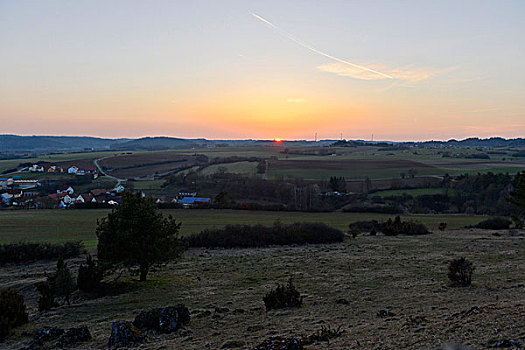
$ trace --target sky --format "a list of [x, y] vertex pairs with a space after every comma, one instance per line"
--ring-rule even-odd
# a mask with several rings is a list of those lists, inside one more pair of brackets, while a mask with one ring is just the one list
[[468, 137], [525, 137], [525, 2], [513, 0], [411, 1], [292, 0], [186, 1], [52, 1], [0, 0], [0, 134], [41, 135], [74, 135], [108, 137], [164, 136], [217, 139], [308, 139], [350, 139], [407, 141], [460, 139]]

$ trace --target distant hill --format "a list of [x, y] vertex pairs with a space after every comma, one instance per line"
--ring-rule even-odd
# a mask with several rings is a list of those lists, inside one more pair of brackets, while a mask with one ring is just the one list
[[[112, 145], [112, 149], [125, 150], [151, 150], [174, 149], [197, 148], [213, 147], [258, 146], [272, 145], [276, 143], [272, 140], [208, 140], [203, 138], [193, 139], [188, 139], [165, 137], [146, 137]], [[311, 141], [299, 140], [301, 141], [283, 141], [283, 145], [306, 146], [322, 146], [329, 145], [335, 141], [331, 140], [323, 140], [316, 143]]]
[[[34, 136], [0, 135], [0, 153], [32, 152], [36, 153], [81, 151], [86, 150], [151, 150], [200, 148], [211, 147], [262, 146], [275, 145], [273, 140], [209, 140], [202, 138], [190, 139], [167, 137], [147, 137], [135, 139], [111, 139], [92, 137], [58, 136]], [[281, 142], [283, 146], [299, 146], [303, 147], [318, 146], [347, 146], [374, 145], [382, 147], [409, 147], [407, 146], [446, 148], [497, 148], [501, 147], [519, 149], [525, 149], [525, 138], [507, 139], [495, 137], [486, 139], [472, 138], [461, 140], [413, 142], [392, 142], [388, 141], [374, 142], [359, 140], [343, 141], [330, 140], [310, 141], [302, 140]]]
[[60, 136], [29, 136], [7, 135], [0, 135], [0, 152], [17, 152], [24, 151], [41, 152], [64, 151], [77, 151], [87, 149], [95, 149], [99, 150], [106, 149], [110, 149], [111, 145], [127, 141], [127, 139], [108, 139], [92, 137]]
[[114, 144], [111, 147], [114, 149], [132, 149], [155, 150], [167, 149], [182, 148], [190, 148], [205, 147], [207, 141], [204, 139], [188, 139], [165, 137], [147, 137]]
[[477, 138], [469, 138], [462, 140], [458, 141], [453, 139], [448, 141], [433, 141], [419, 142], [414, 144], [425, 146], [434, 147], [468, 148], [500, 148], [504, 147], [509, 148], [525, 148], [525, 138], [506, 139], [499, 137], [494, 137], [492, 138], [483, 139]]

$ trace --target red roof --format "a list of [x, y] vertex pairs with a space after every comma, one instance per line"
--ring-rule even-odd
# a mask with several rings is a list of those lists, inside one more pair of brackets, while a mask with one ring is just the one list
[[91, 194], [96, 197], [100, 195], [105, 194], [107, 191], [104, 189], [94, 189], [90, 191]]

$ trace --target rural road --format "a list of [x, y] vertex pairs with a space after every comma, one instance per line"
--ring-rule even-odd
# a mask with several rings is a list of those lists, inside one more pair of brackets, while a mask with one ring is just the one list
[[128, 179], [123, 179], [110, 175], [103, 171], [98, 162], [107, 158], [114, 157], [112, 156], [106, 156], [108, 157], [104, 157], [97, 159], [94, 160], [94, 164], [97, 169], [98, 169], [99, 173], [105, 176], [115, 180], [117, 181], [117, 183], [116, 187], [120, 185], [122, 181], [123, 182], [126, 182], [127, 180]]

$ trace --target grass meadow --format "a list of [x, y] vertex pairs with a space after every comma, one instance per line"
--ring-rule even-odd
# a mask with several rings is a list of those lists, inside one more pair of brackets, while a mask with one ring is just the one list
[[[48, 242], [60, 243], [71, 240], [82, 240], [90, 251], [94, 251], [97, 243], [95, 232], [97, 220], [106, 216], [109, 211], [104, 209], [88, 210], [60, 210], [0, 210], [0, 243], [16, 242], [21, 240], [28, 241]], [[171, 209], [163, 210], [164, 214], [171, 214], [182, 223], [181, 234], [186, 235], [199, 232], [207, 228], [222, 227], [228, 224], [258, 224], [271, 225], [276, 219], [284, 223], [303, 222], [321, 222], [338, 229], [346, 231], [350, 223], [362, 220], [373, 220], [384, 221], [395, 215], [371, 213], [345, 213], [341, 212], [319, 213], [229, 210], [199, 209]], [[453, 215], [404, 215], [403, 218], [424, 223], [432, 230], [436, 230], [440, 222], [447, 222], [449, 230], [475, 224], [483, 220], [485, 216]]]

